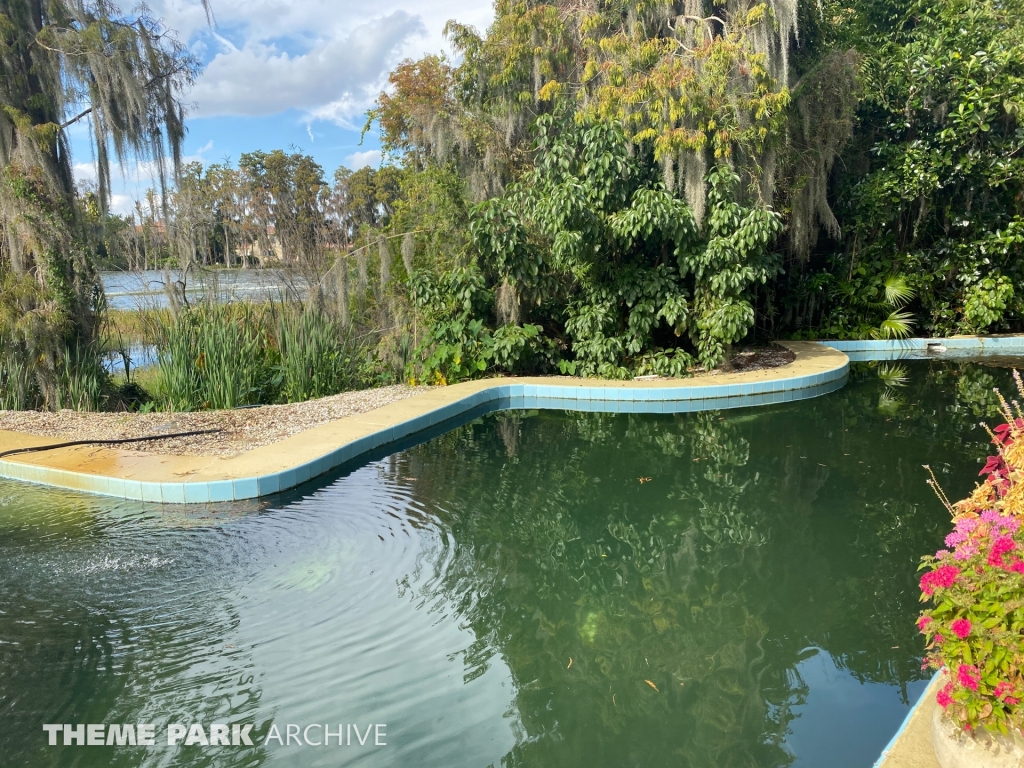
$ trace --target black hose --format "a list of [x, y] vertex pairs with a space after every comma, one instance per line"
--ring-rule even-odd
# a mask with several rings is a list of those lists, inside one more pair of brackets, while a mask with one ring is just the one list
[[37, 452], [81, 445], [111, 445], [149, 441], [219, 433], [221, 429], [202, 430], [146, 436], [142, 437], [104, 440], [81, 440], [31, 447], [8, 450], [0, 453], [0, 458], [16, 454]]

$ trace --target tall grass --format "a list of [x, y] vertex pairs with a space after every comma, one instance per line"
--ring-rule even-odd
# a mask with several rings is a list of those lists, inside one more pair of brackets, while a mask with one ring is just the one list
[[63, 365], [58, 377], [54, 400], [57, 410], [67, 409], [82, 411], [100, 411], [111, 393], [109, 376], [102, 364], [102, 359], [96, 345], [71, 347], [63, 359]]
[[265, 303], [242, 302], [229, 304], [200, 304], [181, 313], [176, 319], [156, 318], [157, 374], [156, 390], [162, 406], [170, 410], [227, 409], [247, 405], [302, 401], [334, 394], [360, 385], [359, 352], [349, 341], [340, 324], [322, 311], [291, 302]]
[[167, 409], [174, 410], [227, 409], [264, 402], [274, 385], [269, 356], [270, 347], [266, 329], [266, 309], [250, 303], [233, 304], [204, 304], [188, 310], [169, 322], [160, 320], [157, 342], [157, 364], [160, 375], [160, 389]]
[[334, 394], [357, 385], [357, 370], [346, 334], [341, 325], [323, 312], [303, 307], [296, 309], [287, 305], [275, 306], [276, 321], [274, 329], [280, 360], [278, 368], [281, 376], [281, 399], [287, 402], [297, 402]]
[[30, 353], [18, 341], [0, 337], [0, 409], [10, 410], [65, 409], [88, 411], [100, 410], [110, 401], [114, 392], [108, 375], [102, 365], [102, 359], [96, 345], [72, 345], [62, 350], [50, 369], [53, 375], [46, 377], [41, 383], [37, 367], [30, 364]]
[[37, 386], [30, 369], [14, 344], [0, 336], [0, 409], [9, 410], [26, 410], [38, 407], [39, 395]]

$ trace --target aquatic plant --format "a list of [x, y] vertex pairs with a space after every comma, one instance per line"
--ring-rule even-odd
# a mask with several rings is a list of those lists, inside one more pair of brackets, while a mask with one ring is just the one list
[[[998, 453], [990, 457], [980, 473], [985, 479], [968, 498], [951, 505], [933, 478], [932, 483], [941, 499], [953, 515], [954, 529], [945, 539], [945, 548], [922, 560], [921, 600], [934, 605], [919, 616], [918, 627], [928, 640], [926, 666], [948, 670], [948, 680], [937, 694], [937, 701], [955, 723], [968, 732], [979, 728], [1005, 733], [1024, 730], [1024, 708], [1019, 706], [1024, 694], [1024, 598], [1024, 439], [1024, 414], [1016, 400], [1011, 407], [1000, 395], [1001, 412], [1006, 422], [990, 432]], [[1020, 376], [1014, 373], [1018, 388], [1024, 393]]]
[[334, 394], [362, 384], [358, 350], [339, 323], [318, 309], [291, 302], [263, 304], [240, 302], [232, 304], [203, 303], [181, 312], [176, 319], [158, 319], [156, 335], [159, 398], [168, 410], [230, 409], [241, 406], [279, 402], [296, 402]]
[[355, 385], [355, 366], [346, 328], [325, 313], [303, 307], [292, 309], [285, 305], [279, 307], [272, 305], [275, 318], [274, 331], [280, 359], [278, 368], [281, 384], [281, 399], [287, 402], [297, 402], [334, 394]]

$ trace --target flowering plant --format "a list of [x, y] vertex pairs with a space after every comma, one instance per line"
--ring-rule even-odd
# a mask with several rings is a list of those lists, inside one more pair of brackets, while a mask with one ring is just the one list
[[[967, 499], [951, 505], [933, 478], [930, 482], [953, 516], [954, 530], [945, 538], [946, 548], [922, 559], [921, 600], [934, 605], [919, 617], [918, 626], [927, 639], [926, 667], [948, 669], [948, 680], [937, 694], [937, 701], [954, 722], [968, 731], [979, 728], [1006, 733], [1024, 729], [1024, 641], [1024, 444], [1024, 414], [1014, 401], [1015, 413], [1000, 396], [1005, 423], [990, 433], [998, 453], [990, 458], [980, 474], [986, 478]], [[1018, 389], [1022, 388], [1020, 377], [1015, 373]]]

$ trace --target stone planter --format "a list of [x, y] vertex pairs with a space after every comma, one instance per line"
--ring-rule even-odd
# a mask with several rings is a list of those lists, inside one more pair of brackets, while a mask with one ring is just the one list
[[1007, 736], [996, 734], [983, 733], [977, 736], [968, 736], [944, 717], [944, 709], [935, 705], [932, 720], [932, 738], [936, 757], [940, 768], [1024, 768], [1024, 739], [1018, 733]]

